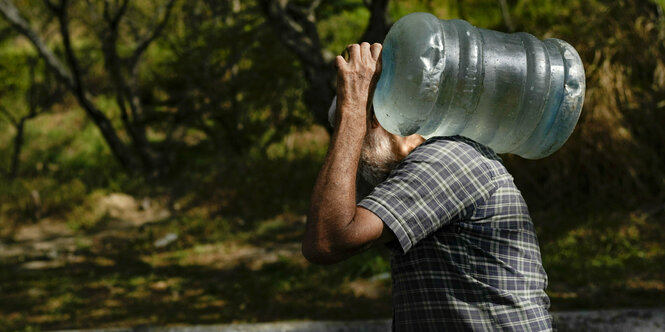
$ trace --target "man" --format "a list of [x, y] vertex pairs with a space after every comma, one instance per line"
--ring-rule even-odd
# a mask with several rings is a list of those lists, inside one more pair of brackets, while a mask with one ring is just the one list
[[[393, 248], [391, 267], [393, 280], [393, 329], [399, 331], [489, 331], [498, 330], [521, 331], [551, 331], [551, 317], [548, 312], [549, 300], [544, 291], [547, 279], [541, 260], [537, 239], [525, 202], [499, 158], [491, 149], [463, 137], [434, 137], [425, 141], [420, 135], [402, 137], [388, 133], [376, 120], [371, 110], [371, 98], [380, 73], [381, 44], [349, 45], [349, 61], [338, 55], [337, 103], [334, 130], [328, 152], [314, 188], [302, 249], [304, 256], [312, 262], [323, 264], [338, 262], [377, 244], [387, 244]], [[356, 205], [356, 173], [361, 174], [376, 187]]]

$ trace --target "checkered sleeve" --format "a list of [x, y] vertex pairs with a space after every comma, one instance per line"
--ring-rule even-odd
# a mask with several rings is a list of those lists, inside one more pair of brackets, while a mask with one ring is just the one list
[[470, 215], [474, 209], [489, 197], [494, 189], [490, 169], [486, 164], [486, 158], [471, 147], [461, 142], [440, 139], [427, 141], [413, 151], [392, 171], [387, 179], [376, 187], [370, 194], [357, 204], [371, 211], [379, 217], [395, 234], [402, 250], [406, 252], [421, 240], [441, 227]]

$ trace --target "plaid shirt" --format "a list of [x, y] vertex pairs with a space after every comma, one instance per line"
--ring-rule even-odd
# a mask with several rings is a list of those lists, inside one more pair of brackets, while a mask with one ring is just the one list
[[553, 329], [549, 312], [549, 300], [545, 292], [547, 277], [542, 265], [537, 237], [525, 202], [498, 156], [491, 149], [465, 138], [457, 136], [431, 138], [416, 148], [390, 173], [389, 177], [357, 204], [377, 214], [396, 236], [391, 264], [393, 280], [393, 326], [396, 331], [540, 331]]

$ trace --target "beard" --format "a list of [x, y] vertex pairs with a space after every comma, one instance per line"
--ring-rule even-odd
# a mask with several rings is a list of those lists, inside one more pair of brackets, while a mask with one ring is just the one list
[[370, 130], [365, 137], [360, 156], [359, 165], [359, 173], [366, 181], [374, 187], [384, 181], [388, 176], [390, 172], [399, 162], [397, 155], [391, 148], [391, 141], [388, 135], [377, 130]]

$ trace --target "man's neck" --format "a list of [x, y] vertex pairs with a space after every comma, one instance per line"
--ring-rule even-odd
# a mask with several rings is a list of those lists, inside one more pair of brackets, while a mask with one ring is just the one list
[[424, 137], [418, 134], [414, 134], [409, 136], [403, 137], [394, 135], [393, 139], [396, 144], [396, 153], [400, 160], [406, 158], [414, 149], [425, 141]]

